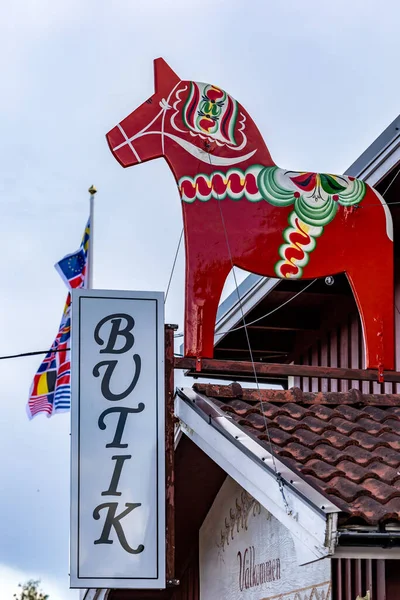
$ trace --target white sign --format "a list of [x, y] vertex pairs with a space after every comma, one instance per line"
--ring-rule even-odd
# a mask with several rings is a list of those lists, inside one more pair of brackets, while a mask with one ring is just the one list
[[331, 600], [331, 566], [330, 559], [326, 558], [311, 564], [300, 566], [293, 539], [289, 531], [232, 479], [228, 477], [217, 496], [200, 530], [200, 600]]
[[72, 304], [72, 386], [71, 419], [72, 460], [71, 471], [71, 564], [70, 585], [74, 588], [165, 588], [165, 473], [164, 418], [164, 299], [161, 293], [103, 291], [99, 290], [74, 290]]

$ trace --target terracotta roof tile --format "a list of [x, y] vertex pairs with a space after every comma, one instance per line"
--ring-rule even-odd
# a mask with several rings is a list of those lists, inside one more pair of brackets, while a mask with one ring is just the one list
[[279, 453], [280, 456], [287, 457], [285, 456], [291, 457], [297, 461], [298, 463], [302, 463], [311, 457], [315, 456], [315, 452], [313, 450], [309, 449], [303, 445], [296, 442], [292, 442], [285, 445], [284, 449], [280, 450]]
[[339, 469], [321, 460], [317, 459], [311, 459], [304, 465], [300, 469], [302, 474], [308, 474], [326, 481], [338, 476], [341, 475]]
[[379, 458], [387, 464], [395, 468], [400, 469], [400, 453], [395, 451], [391, 448], [383, 447], [378, 447], [374, 452], [374, 457]]
[[325, 492], [332, 496], [337, 496], [349, 503], [350, 503], [358, 497], [364, 494], [365, 492], [361, 486], [343, 476], [338, 476], [329, 481], [326, 485], [325, 483]]
[[[280, 415], [276, 417], [276, 422], [279, 426], [281, 428], [285, 431], [291, 432], [303, 426], [297, 420], [293, 419], [292, 418], [285, 415]], [[307, 429], [309, 429], [308, 426], [307, 424]]]
[[386, 411], [388, 415], [399, 418], [400, 420], [400, 406], [391, 406]]
[[340, 498], [336, 497], [331, 497], [329, 498], [329, 494], [327, 494], [326, 490], [329, 486], [328, 483], [321, 482], [321, 480], [311, 475], [305, 475], [304, 478], [307, 483], [308, 483], [318, 491], [328, 498], [334, 503], [345, 512], [347, 505], [345, 501]]
[[368, 524], [382, 523], [389, 520], [399, 520], [400, 504], [400, 498], [394, 498], [388, 502], [383, 504], [372, 498], [370, 496], [362, 495], [355, 499], [355, 501], [351, 503], [350, 510], [351, 516], [363, 518]]
[[359, 418], [361, 418], [361, 416], [360, 411], [348, 405], [342, 405], [337, 407], [335, 412], [336, 412], [343, 416], [343, 418], [347, 419], [354, 422]]
[[386, 441], [382, 439], [382, 436], [378, 437], [373, 436], [368, 433], [364, 431], [356, 431], [351, 436], [353, 440], [357, 441], [359, 445], [363, 448], [367, 450], [374, 450], [378, 446], [387, 446], [389, 445]]
[[305, 427], [299, 427], [293, 434], [294, 439], [305, 445], [309, 448], [313, 448], [321, 442], [321, 436], [312, 432], [308, 429], [303, 428]]
[[258, 413], [248, 413], [245, 418], [238, 421], [240, 425], [244, 425], [252, 427], [260, 431], [264, 431], [268, 425], [266, 418]]
[[386, 424], [382, 425], [382, 424], [372, 419], [368, 418], [361, 418], [357, 420], [357, 426], [363, 429], [373, 435], [378, 434], [385, 431], [390, 431], [390, 426], [386, 426]]
[[226, 402], [221, 401], [219, 398], [213, 398], [213, 403], [219, 408], [221, 408], [221, 410], [227, 410], [227, 406]]
[[[385, 503], [395, 497], [400, 497], [400, 490], [395, 488], [395, 486], [386, 484], [384, 482], [374, 478], [367, 478], [363, 483], [363, 489], [370, 491], [371, 495], [374, 499], [379, 501]], [[399, 508], [400, 506], [400, 499], [399, 501]]]
[[[288, 467], [293, 470], [293, 471], [298, 472], [297, 463], [297, 461], [289, 457], [284, 457], [284, 461], [287, 467]], [[281, 454], [279, 458], [283, 457], [282, 456]]]
[[350, 460], [343, 460], [337, 464], [337, 468], [340, 469], [342, 476], [344, 474], [346, 477], [356, 483], [360, 482], [367, 478], [370, 472], [363, 467], [357, 464]]
[[[278, 446], [286, 446], [290, 442], [295, 441], [292, 435], [285, 432], [276, 427], [270, 429], [269, 432], [270, 439], [272, 443]], [[269, 441], [267, 435], [258, 435], [259, 439]]]
[[334, 427], [337, 431], [345, 435], [358, 430], [363, 432], [363, 428], [358, 423], [354, 423], [348, 420], [341, 417], [334, 417], [329, 421]]
[[284, 405], [284, 409], [286, 413], [290, 416], [295, 419], [301, 419], [309, 415], [310, 414], [310, 410], [306, 408], [305, 408], [299, 404], [292, 403], [288, 403]]
[[388, 419], [388, 413], [387, 411], [382, 409], [375, 406], [368, 406], [364, 408], [363, 412], [364, 414], [369, 416], [378, 422], [383, 422], [387, 417]]
[[356, 463], [365, 467], [375, 460], [380, 459], [376, 457], [377, 451], [376, 449], [373, 453], [361, 448], [357, 445], [348, 446], [343, 454], [343, 459], [345, 455], [349, 459]]
[[321, 433], [329, 429], [335, 429], [334, 424], [328, 424], [320, 419], [311, 415], [304, 418], [301, 422], [302, 426], [308, 426], [310, 430], [316, 433]]
[[390, 418], [383, 419], [382, 422], [383, 423], [385, 427], [389, 427], [391, 430], [395, 430], [399, 431], [400, 429], [400, 420], [396, 417], [388, 417]]
[[383, 462], [374, 461], [368, 465], [368, 473], [373, 474], [382, 481], [392, 484], [400, 480], [400, 473], [399, 469], [396, 469]]
[[[218, 397], [208, 396], [218, 408], [226, 413], [247, 432], [256, 437], [269, 451], [270, 447], [265, 425], [267, 425], [273, 452], [286, 463], [288, 467], [334, 503], [343, 511], [342, 519], [362, 519], [371, 524], [393, 520], [400, 521], [400, 396], [399, 405], [387, 406], [381, 400], [378, 406], [371, 405], [369, 396], [368, 404], [363, 404], [361, 392], [354, 393], [354, 402], [347, 393], [346, 404], [339, 404], [340, 394], [335, 395], [336, 404], [328, 394], [324, 405], [324, 394], [318, 394], [313, 405], [313, 393], [304, 394], [299, 391], [291, 395], [294, 401], [286, 402], [281, 390], [277, 390], [276, 402], [271, 401], [274, 391], [268, 390], [267, 401], [254, 402], [258, 394], [240, 393], [240, 386], [201, 386], [197, 389], [204, 394], [213, 393]], [[285, 392], [286, 398], [290, 398], [290, 392]]]
[[327, 421], [329, 421], [334, 415], [334, 410], [324, 405], [316, 405], [311, 407], [310, 408], [310, 412], [311, 412], [317, 417], [322, 420]]
[[381, 442], [385, 442], [385, 446], [387, 444], [395, 450], [400, 451], [400, 437], [396, 434], [392, 432], [386, 432], [380, 435], [379, 435], [377, 439]]
[[246, 415], [251, 412], [259, 412], [255, 408], [239, 399], [234, 399], [236, 400], [231, 400], [224, 405], [221, 409], [228, 412], [232, 412], [238, 415]]
[[333, 430], [326, 430], [321, 434], [320, 439], [321, 439], [329, 443], [334, 447], [340, 449], [340, 450], [346, 448], [347, 446], [355, 443], [354, 439], [351, 438], [342, 434], [337, 431]]
[[283, 415], [285, 414], [285, 410], [280, 405], [276, 406], [270, 403], [263, 403], [257, 405], [259, 412], [266, 415], [268, 417], [272, 419], [276, 418], [279, 415]]
[[321, 443], [315, 447], [315, 453], [330, 464], [335, 464], [340, 461], [343, 457], [343, 453], [341, 451], [334, 447], [325, 443]]

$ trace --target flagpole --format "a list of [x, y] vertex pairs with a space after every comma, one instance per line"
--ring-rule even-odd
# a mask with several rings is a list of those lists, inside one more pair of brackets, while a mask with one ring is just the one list
[[94, 197], [97, 192], [97, 190], [93, 184], [88, 190], [90, 197], [89, 196], [90, 204], [90, 233], [88, 255], [88, 270], [87, 289], [93, 289], [93, 253], [94, 231]]

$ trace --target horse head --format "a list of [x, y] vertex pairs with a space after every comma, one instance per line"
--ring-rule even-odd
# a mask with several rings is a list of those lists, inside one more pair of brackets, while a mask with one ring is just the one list
[[183, 162], [187, 174], [191, 156], [195, 161], [195, 169], [199, 169], [199, 161], [220, 167], [243, 163], [251, 159], [265, 165], [274, 164], [256, 126], [246, 111], [231, 95], [214, 85], [182, 80], [177, 75], [161, 57], [154, 61], [155, 93], [107, 134], [107, 140], [113, 154], [123, 167], [126, 167], [164, 156], [168, 161], [175, 175], [179, 177]]

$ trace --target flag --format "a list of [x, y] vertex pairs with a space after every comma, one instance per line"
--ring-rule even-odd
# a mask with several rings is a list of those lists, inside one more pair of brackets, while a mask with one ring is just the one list
[[68, 288], [72, 288], [72, 289], [85, 287], [86, 279], [86, 270], [90, 233], [90, 221], [88, 221], [83, 236], [80, 248], [76, 252], [67, 255], [56, 264], [55, 267], [66, 284]]
[[[71, 398], [70, 383], [70, 352], [69, 348], [71, 329], [71, 292], [68, 293], [57, 336], [34, 377], [27, 406], [27, 412], [30, 419], [40, 413], [44, 413], [49, 417], [54, 414], [69, 411]], [[86, 226], [80, 247], [76, 252], [69, 254], [54, 265], [69, 289], [84, 288], [87, 284], [87, 270], [90, 233], [90, 219]]]

